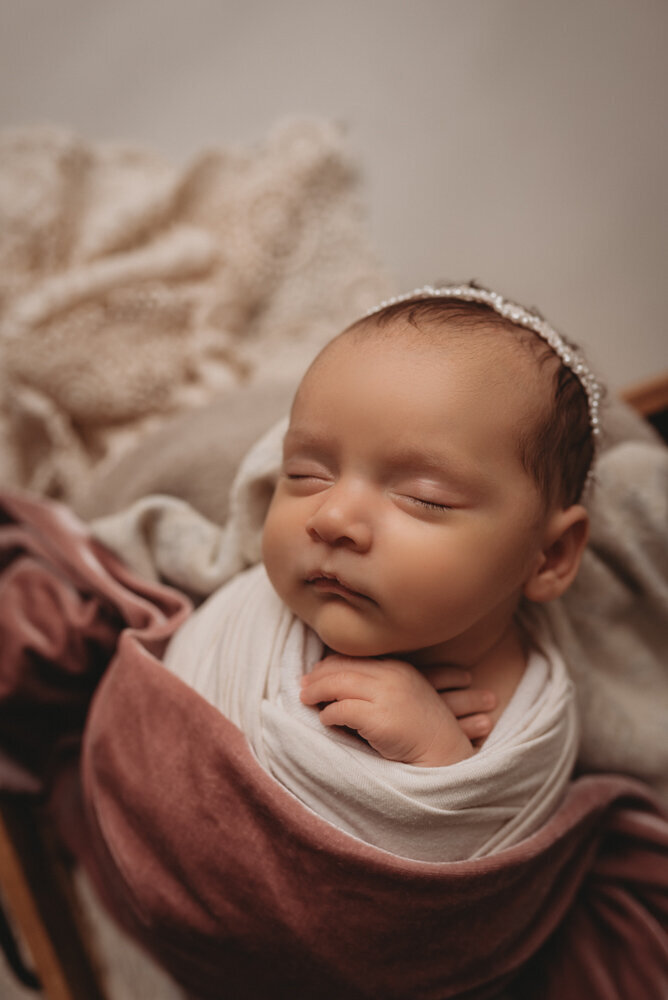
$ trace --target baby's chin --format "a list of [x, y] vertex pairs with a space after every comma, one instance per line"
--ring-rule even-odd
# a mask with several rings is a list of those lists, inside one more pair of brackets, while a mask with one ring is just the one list
[[393, 645], [374, 642], [366, 642], [349, 638], [341, 639], [337, 636], [332, 637], [313, 629], [316, 633], [326, 649], [328, 654], [335, 654], [357, 659], [395, 659], [411, 663], [419, 669], [433, 663], [439, 663], [443, 662], [443, 656], [429, 655], [433, 651], [418, 649], [419, 650], [400, 649]]
[[367, 624], [360, 622], [356, 613], [352, 614], [343, 601], [329, 609], [327, 615], [309, 613], [310, 609], [305, 609], [292, 603], [284, 595], [283, 599], [292, 612], [313, 632], [317, 635], [325, 648], [333, 653], [353, 658], [371, 658], [399, 656], [396, 643], [392, 643], [389, 635], [376, 628], [369, 628]]
[[383, 644], [347, 638], [332, 637], [316, 632], [322, 643], [330, 653], [353, 658], [373, 658], [399, 656], [396, 651]]

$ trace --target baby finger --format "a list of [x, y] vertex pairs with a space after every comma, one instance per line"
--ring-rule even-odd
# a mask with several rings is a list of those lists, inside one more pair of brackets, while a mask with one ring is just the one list
[[466, 716], [492, 711], [496, 705], [496, 697], [492, 691], [482, 689], [466, 688], [467, 689], [441, 692], [441, 698], [459, 720]]
[[425, 677], [437, 690], [441, 691], [451, 689], [459, 689], [468, 687], [472, 681], [472, 675], [470, 671], [465, 669], [440, 664], [436, 664], [422, 669], [421, 671]]
[[480, 714], [475, 714], [458, 719], [458, 723], [465, 736], [473, 742], [488, 736], [492, 729], [492, 723], [488, 715]]
[[340, 701], [349, 698], [368, 700], [372, 699], [375, 688], [374, 680], [360, 673], [350, 670], [341, 670], [335, 673], [326, 673], [319, 676], [310, 675], [302, 679], [302, 688], [300, 694], [300, 699], [304, 704], [311, 705]]

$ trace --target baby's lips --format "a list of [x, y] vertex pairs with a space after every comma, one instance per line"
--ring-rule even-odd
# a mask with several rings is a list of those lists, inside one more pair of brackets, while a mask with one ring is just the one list
[[307, 583], [312, 584], [315, 590], [321, 590], [324, 594], [330, 588], [334, 590], [340, 588], [340, 595], [371, 604], [377, 604], [375, 597], [357, 586], [355, 581], [351, 581], [345, 576], [326, 570], [313, 572], [307, 579]]

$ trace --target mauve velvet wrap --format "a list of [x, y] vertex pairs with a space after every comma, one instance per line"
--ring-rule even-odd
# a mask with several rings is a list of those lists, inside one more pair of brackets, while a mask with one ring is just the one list
[[447, 998], [537, 1000], [657, 1000], [668, 996], [668, 820], [647, 788], [625, 777], [586, 775], [573, 781], [563, 806], [540, 831], [512, 849], [479, 861], [438, 864], [404, 861], [351, 839], [312, 814], [260, 768], [239, 729], [161, 666], [160, 658], [169, 636], [190, 611], [189, 600], [178, 592], [137, 578], [89, 538], [84, 527], [63, 507], [26, 496], [5, 494], [0, 500], [0, 757], [0, 780], [17, 789], [17, 765], [23, 769], [26, 790], [41, 782], [62, 836], [80, 859], [112, 914], [195, 998], [257, 1000], [287, 997], [326, 1000], [443, 1000]]

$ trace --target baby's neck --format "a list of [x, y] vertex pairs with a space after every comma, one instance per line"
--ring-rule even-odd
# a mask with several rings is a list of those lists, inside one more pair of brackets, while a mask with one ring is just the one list
[[528, 648], [530, 644], [524, 631], [513, 617], [501, 623], [489, 634], [478, 636], [465, 635], [456, 640], [407, 653], [397, 654], [419, 668], [437, 664], [452, 666], [471, 671], [476, 676], [478, 671], [485, 673], [497, 666], [502, 667], [508, 660], [525, 662]]
[[471, 668], [474, 687], [493, 691], [497, 699], [496, 708], [490, 713], [490, 720], [494, 725], [509, 702], [526, 669], [528, 657], [528, 644], [523, 633], [514, 622], [497, 644]]

